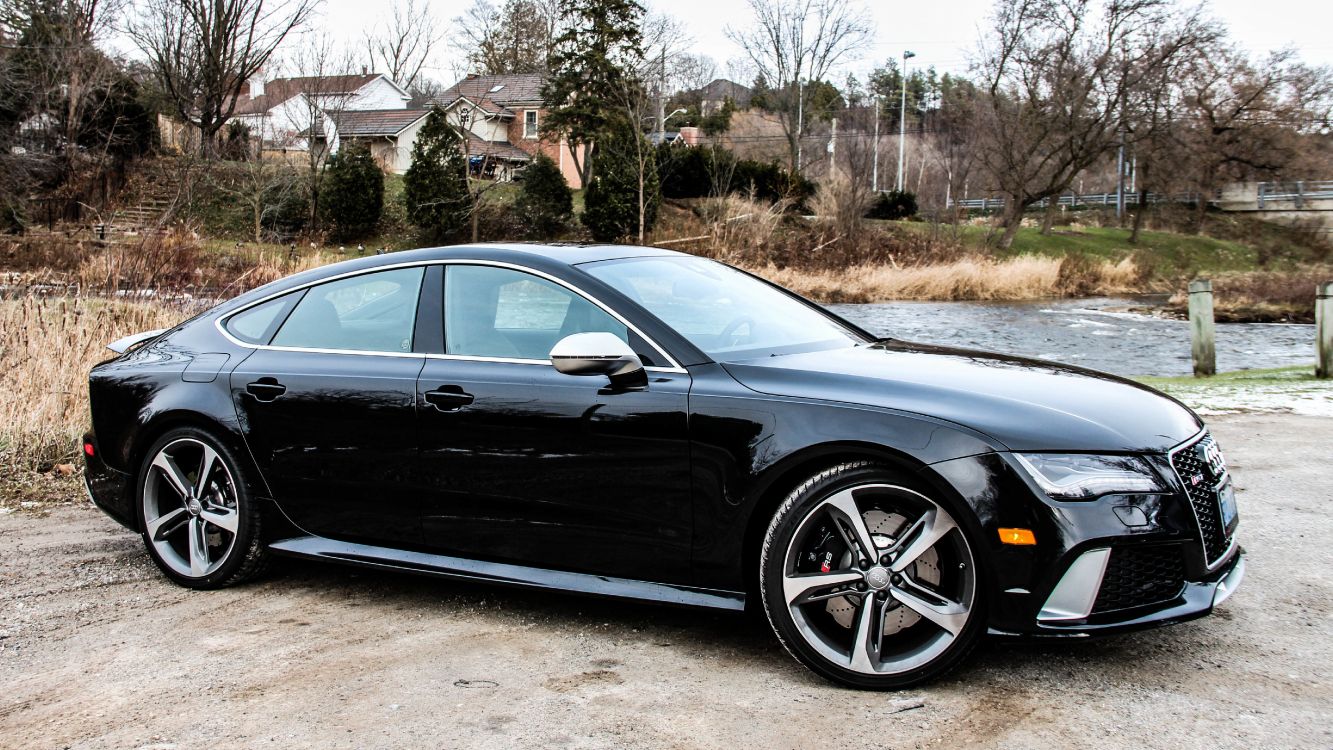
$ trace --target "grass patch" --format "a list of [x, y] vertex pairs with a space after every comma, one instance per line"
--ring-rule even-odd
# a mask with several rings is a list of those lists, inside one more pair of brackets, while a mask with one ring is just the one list
[[1204, 415], [1219, 415], [1258, 412], [1285, 413], [1333, 418], [1333, 380], [1314, 378], [1313, 365], [1221, 373], [1210, 378], [1178, 377], [1137, 377], [1138, 381], [1171, 395]]
[[1322, 380], [1315, 377], [1313, 364], [1306, 366], [1294, 366], [1279, 368], [1246, 370], [1220, 373], [1208, 378], [1198, 378], [1191, 376], [1138, 376], [1133, 379], [1158, 389], [1173, 388], [1195, 388], [1224, 387], [1244, 385], [1324, 384], [1333, 389], [1333, 380]]

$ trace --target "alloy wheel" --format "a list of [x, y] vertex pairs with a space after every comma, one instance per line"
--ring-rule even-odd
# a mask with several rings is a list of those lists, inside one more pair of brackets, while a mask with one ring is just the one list
[[893, 484], [866, 483], [836, 491], [815, 504], [798, 523], [784, 555], [782, 590], [785, 605], [802, 639], [828, 662], [863, 675], [895, 675], [924, 667], [948, 650], [967, 625], [974, 609], [977, 577], [972, 553], [962, 530], [946, 509], [921, 493]]
[[161, 561], [175, 573], [186, 578], [204, 578], [217, 571], [228, 559], [237, 541], [240, 518], [235, 481], [227, 464], [211, 446], [195, 438], [182, 437], [167, 443], [158, 450], [145, 472], [143, 489], [145, 534]]

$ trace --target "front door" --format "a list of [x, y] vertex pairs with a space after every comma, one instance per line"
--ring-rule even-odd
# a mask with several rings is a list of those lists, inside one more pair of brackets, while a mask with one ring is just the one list
[[272, 345], [259, 348], [231, 373], [232, 395], [252, 453], [279, 506], [295, 524], [312, 533], [347, 541], [415, 543], [419, 540], [419, 505], [409, 485], [415, 461], [416, 383], [425, 357], [411, 350], [423, 269], [418, 267], [371, 273], [318, 285], [305, 292], [272, 338]]
[[515, 269], [451, 264], [445, 273], [445, 356], [428, 358], [419, 379], [418, 399], [423, 487], [423, 543], [431, 548], [466, 557], [655, 581], [687, 583], [692, 524], [687, 426], [688, 373], [651, 371], [646, 389], [614, 390], [605, 377], [563, 375], [552, 368], [546, 355], [557, 340], [572, 333], [606, 330], [644, 347], [625, 325], [596, 305], [556, 282]]

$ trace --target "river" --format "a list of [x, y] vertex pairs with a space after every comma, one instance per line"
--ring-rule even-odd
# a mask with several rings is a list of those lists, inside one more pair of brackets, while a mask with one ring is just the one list
[[[1187, 375], [1191, 373], [1189, 322], [1155, 317], [1125, 310], [1146, 303], [1141, 299], [1095, 298], [1025, 302], [906, 302], [828, 305], [829, 309], [879, 336], [1037, 357], [1124, 375]], [[1217, 325], [1217, 366], [1219, 371], [1269, 368], [1314, 363], [1314, 325], [1235, 323]]]

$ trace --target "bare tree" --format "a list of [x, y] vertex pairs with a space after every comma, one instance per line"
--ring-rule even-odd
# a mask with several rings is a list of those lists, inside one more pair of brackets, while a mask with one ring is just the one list
[[356, 81], [352, 75], [354, 64], [350, 55], [340, 49], [328, 34], [311, 34], [296, 51], [292, 64], [302, 81], [301, 92], [298, 102], [300, 124], [303, 130], [298, 139], [305, 149], [304, 179], [309, 205], [308, 223], [311, 230], [318, 230], [320, 222], [320, 199], [327, 160], [333, 150], [337, 118], [356, 96]]
[[992, 18], [992, 28], [983, 44], [978, 70], [982, 78], [977, 111], [978, 157], [1006, 199], [1000, 246], [1010, 247], [1028, 207], [1067, 191], [1076, 177], [1115, 149], [1122, 141], [1129, 96], [1156, 67], [1169, 63], [1184, 47], [1185, 35], [1171, 44], [1158, 44], [1154, 32], [1177, 19], [1178, 7], [1168, 0], [999, 0]]
[[234, 112], [240, 91], [268, 62], [278, 45], [310, 16], [318, 0], [142, 0], [137, 17], [127, 26], [129, 36], [144, 54], [160, 87], [180, 119], [200, 129], [201, 155], [210, 159], [215, 152], [217, 133]]
[[1186, 177], [1192, 190], [1198, 194], [1195, 231], [1202, 229], [1208, 198], [1226, 182], [1281, 177], [1285, 172], [1298, 171], [1309, 145], [1305, 135], [1325, 130], [1333, 107], [1333, 72], [1326, 68], [1313, 68], [1299, 63], [1290, 51], [1275, 52], [1257, 63], [1235, 49], [1217, 45], [1197, 57], [1180, 74], [1183, 116], [1174, 126], [1178, 158], [1172, 170]]
[[454, 43], [456, 55], [465, 60], [469, 71], [488, 75], [545, 72], [561, 19], [558, 0], [507, 0], [499, 7], [487, 0], [476, 0], [466, 12], [455, 20], [457, 32]]
[[794, 172], [799, 168], [798, 159], [799, 143], [803, 128], [802, 108], [805, 82], [825, 80], [834, 68], [863, 50], [870, 42], [873, 32], [864, 8], [857, 3], [840, 0], [747, 0], [754, 15], [753, 24], [743, 27], [728, 27], [726, 31], [729, 38], [744, 49], [756, 76], [761, 76], [773, 87], [774, 109], [778, 114], [788, 146], [790, 167]]
[[300, 174], [291, 166], [285, 163], [265, 160], [256, 153], [244, 161], [238, 163], [224, 175], [214, 175], [211, 183], [215, 189], [233, 198], [246, 207], [250, 215], [252, 240], [258, 244], [264, 240], [265, 222], [280, 213], [285, 205], [299, 190], [302, 182]]
[[370, 71], [385, 73], [404, 89], [415, 92], [421, 82], [421, 73], [435, 48], [439, 37], [435, 18], [428, 3], [419, 4], [414, 0], [406, 0], [393, 3], [391, 15], [366, 33], [365, 44]]

